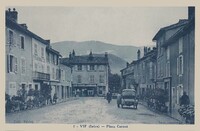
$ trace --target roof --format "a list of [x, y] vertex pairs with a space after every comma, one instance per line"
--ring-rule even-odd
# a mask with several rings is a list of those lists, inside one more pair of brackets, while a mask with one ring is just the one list
[[21, 24], [19, 24], [13, 20], [7, 17], [6, 18], [6, 25], [7, 27], [11, 27], [17, 29], [30, 36], [41, 42], [46, 45], [49, 45], [49, 42], [48, 42], [39, 36], [30, 31]]
[[61, 63], [68, 65], [79, 64], [106, 64], [107, 66], [108, 62], [108, 58], [104, 57], [101, 57], [93, 56], [91, 60], [89, 56], [89, 55], [87, 56], [74, 56], [71, 58], [61, 58]]
[[177, 40], [179, 38], [185, 34], [186, 33], [188, 33], [188, 29], [190, 29], [194, 28], [195, 24], [195, 19], [194, 18], [190, 20], [189, 23], [184, 26], [180, 29], [166, 41], [163, 45], [163, 46], [167, 46], [173, 43], [173, 41]]
[[[154, 48], [154, 49], [146, 53], [146, 55], [141, 58], [137, 60], [133, 60], [129, 65], [127, 68], [127, 66], [124, 68], [119, 71], [121, 72], [125, 70], [131, 66], [136, 64], [140, 62], [145, 59], [150, 57], [151, 58], [157, 57], [156, 56], [157, 51], [156, 48]], [[155, 59], [156, 59], [157, 58], [155, 58]]]
[[132, 61], [131, 65], [132, 64], [136, 64], [141, 61], [149, 57], [155, 57], [156, 56], [156, 52], [157, 52], [156, 48], [152, 50], [151, 51], [146, 53], [146, 55], [145, 55], [141, 58], [135, 61]]
[[167, 26], [160, 29], [153, 38], [153, 40], [157, 40], [163, 33], [169, 30], [182, 26], [188, 23], [188, 20], [186, 19], [180, 19], [178, 23]]
[[59, 52], [55, 50], [50, 46], [47, 46], [46, 49], [48, 51], [58, 55], [61, 56]]

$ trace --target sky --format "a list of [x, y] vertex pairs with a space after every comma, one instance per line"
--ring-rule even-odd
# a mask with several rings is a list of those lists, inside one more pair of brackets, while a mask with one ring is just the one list
[[50, 39], [52, 43], [62, 41], [84, 41], [95, 40], [113, 44], [118, 45], [129, 45], [136, 46], [155, 45], [152, 39], [159, 30], [160, 28], [176, 23], [181, 19], [187, 19], [187, 7], [15, 7], [18, 12], [18, 22], [27, 24], [29, 30], [36, 34], [45, 39]]

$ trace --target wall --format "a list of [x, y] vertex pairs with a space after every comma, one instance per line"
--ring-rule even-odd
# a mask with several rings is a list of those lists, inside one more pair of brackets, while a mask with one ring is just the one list
[[[9, 83], [11, 82], [15, 83], [16, 87], [16, 91], [17, 90], [21, 89], [21, 84], [26, 84], [26, 90], [30, 89], [29, 88], [29, 83], [31, 86], [32, 82], [32, 59], [31, 55], [33, 55], [29, 52], [31, 52], [31, 38], [25, 34], [13, 28], [12, 29], [10, 28], [6, 27], [6, 55], [10, 54], [14, 55], [17, 59], [17, 71], [16, 73], [10, 72], [8, 74], [8, 70], [7, 68], [6, 75], [6, 92], [7, 94], [9, 90]], [[8, 41], [8, 33], [9, 29], [11, 29], [14, 33], [14, 41], [15, 45], [13, 47], [9, 48]], [[24, 48], [25, 49], [21, 49], [20, 37], [21, 35], [25, 37]], [[24, 74], [22, 74], [22, 68], [21, 58], [24, 58], [25, 60], [25, 70], [26, 70]], [[7, 65], [5, 66], [8, 66], [8, 62], [6, 62]], [[8, 57], [5, 59], [8, 60]]]

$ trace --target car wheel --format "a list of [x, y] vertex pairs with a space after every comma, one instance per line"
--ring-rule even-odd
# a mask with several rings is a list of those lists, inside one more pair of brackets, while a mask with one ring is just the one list
[[123, 104], [122, 106], [121, 104], [121, 108], [124, 108]]

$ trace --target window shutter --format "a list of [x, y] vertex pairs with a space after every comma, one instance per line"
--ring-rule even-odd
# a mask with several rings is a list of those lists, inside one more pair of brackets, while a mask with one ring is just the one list
[[179, 57], [177, 57], [177, 75], [179, 75]]
[[184, 63], [183, 60], [183, 55], [182, 57], [182, 68], [181, 66], [182, 73], [182, 75], [184, 71], [183, 68], [184, 65], [183, 64]]
[[11, 72], [10, 71], [10, 67], [9, 69], [10, 65], [10, 55], [7, 55], [7, 73]]
[[17, 36], [15, 32], [13, 30], [13, 46], [15, 47], [19, 46], [17, 44]]
[[18, 58], [14, 57], [14, 63], [16, 64], [12, 64], [16, 67], [12, 68], [16, 70], [14, 70], [16, 74], [18, 70], [18, 64], [17, 59]]
[[6, 32], [6, 44], [9, 44], [9, 29], [7, 29]]

